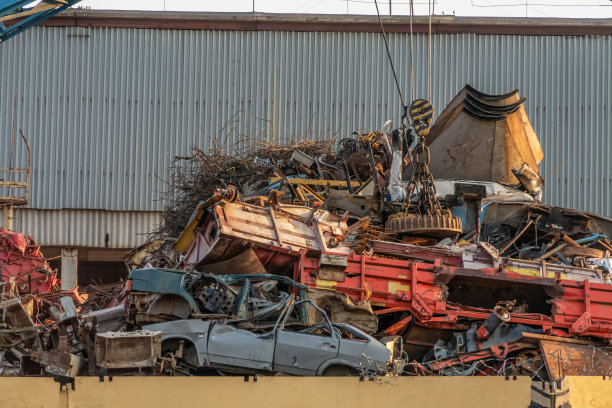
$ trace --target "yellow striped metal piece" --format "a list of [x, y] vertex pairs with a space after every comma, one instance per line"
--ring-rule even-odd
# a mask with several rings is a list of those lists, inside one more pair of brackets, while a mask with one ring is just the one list
[[428, 132], [433, 120], [434, 113], [434, 109], [432, 105], [428, 100], [422, 99], [417, 99], [410, 104], [409, 112], [413, 127], [418, 136], [425, 136]]

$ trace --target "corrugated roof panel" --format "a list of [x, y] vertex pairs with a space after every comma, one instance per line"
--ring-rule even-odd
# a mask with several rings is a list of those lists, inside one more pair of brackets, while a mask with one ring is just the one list
[[[287, 140], [301, 135], [315, 138], [350, 135], [351, 131], [378, 128], [387, 118], [399, 123], [401, 109], [380, 35], [375, 33], [202, 31], [63, 27], [36, 27], [0, 46], [0, 161], [8, 163], [13, 91], [18, 88], [16, 124], [30, 139], [33, 151], [31, 206], [43, 209], [97, 209], [123, 211], [160, 211], [164, 206], [157, 199], [164, 186], [160, 180], [173, 156], [186, 154], [194, 145], [206, 150], [216, 136], [223, 144], [225, 132], [218, 136], [220, 129], [232, 129], [233, 136], [225, 144], [239, 148], [246, 143], [238, 134]], [[527, 100], [526, 108], [546, 154], [540, 169], [544, 175], [568, 161], [547, 179], [546, 202], [612, 215], [612, 161], [611, 117], [612, 113], [612, 56], [609, 36], [576, 37], [455, 34], [435, 34], [432, 40], [432, 100], [438, 113], [467, 82], [486, 93], [502, 93], [518, 87]], [[410, 35], [390, 34], [389, 43], [406, 101], [411, 100]], [[414, 97], [429, 97], [428, 44], [426, 35], [414, 36]], [[17, 152], [23, 159], [24, 149], [18, 143]]]

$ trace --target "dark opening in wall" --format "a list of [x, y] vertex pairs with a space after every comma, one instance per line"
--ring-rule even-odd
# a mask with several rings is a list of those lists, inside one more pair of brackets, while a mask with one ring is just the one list
[[[101, 283], [103, 284], [116, 282], [127, 279], [128, 274], [126, 266], [123, 262], [110, 262], [78, 261], [78, 286], [83, 287], [95, 283]], [[60, 280], [61, 278], [61, 264], [60, 260], [54, 260], [49, 262], [53, 269], [58, 269]]]

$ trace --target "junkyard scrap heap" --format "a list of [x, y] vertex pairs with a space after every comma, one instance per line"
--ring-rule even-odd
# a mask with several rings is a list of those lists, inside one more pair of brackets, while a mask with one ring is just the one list
[[[466, 85], [430, 127], [434, 111], [428, 101], [416, 100], [409, 109], [412, 128], [393, 129], [392, 124], [339, 141], [335, 147], [308, 141], [285, 147], [267, 144], [236, 159], [197, 151], [188, 159], [190, 171], [200, 169], [197, 185], [180, 187], [200, 202], [190, 216], [184, 201], [169, 210], [157, 238], [125, 255], [130, 275], [125, 285], [112, 287], [115, 296], [100, 301], [103, 292], [90, 288], [88, 301], [75, 293], [57, 295], [36, 313], [28, 310], [28, 299], [41, 297], [24, 274], [11, 279], [23, 289], [3, 292], [4, 328], [0, 335], [2, 374], [30, 374], [36, 370], [67, 379], [79, 374], [155, 372], [159, 374], [284, 373], [299, 375], [525, 375], [542, 380], [557, 380], [567, 375], [612, 375], [612, 282], [610, 278], [612, 220], [599, 215], [541, 204], [543, 182], [537, 167], [544, 156], [517, 91], [489, 96]], [[232, 170], [209, 164], [233, 162]]]

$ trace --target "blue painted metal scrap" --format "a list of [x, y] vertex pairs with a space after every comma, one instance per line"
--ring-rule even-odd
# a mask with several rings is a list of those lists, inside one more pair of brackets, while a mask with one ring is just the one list
[[[33, 2], [30, 0], [0, 0], [0, 43], [5, 41], [45, 20], [62, 11], [65, 10], [79, 2], [81, 0], [50, 0], [42, 1], [31, 7], [26, 7]], [[9, 26], [7, 21], [13, 21]]]

